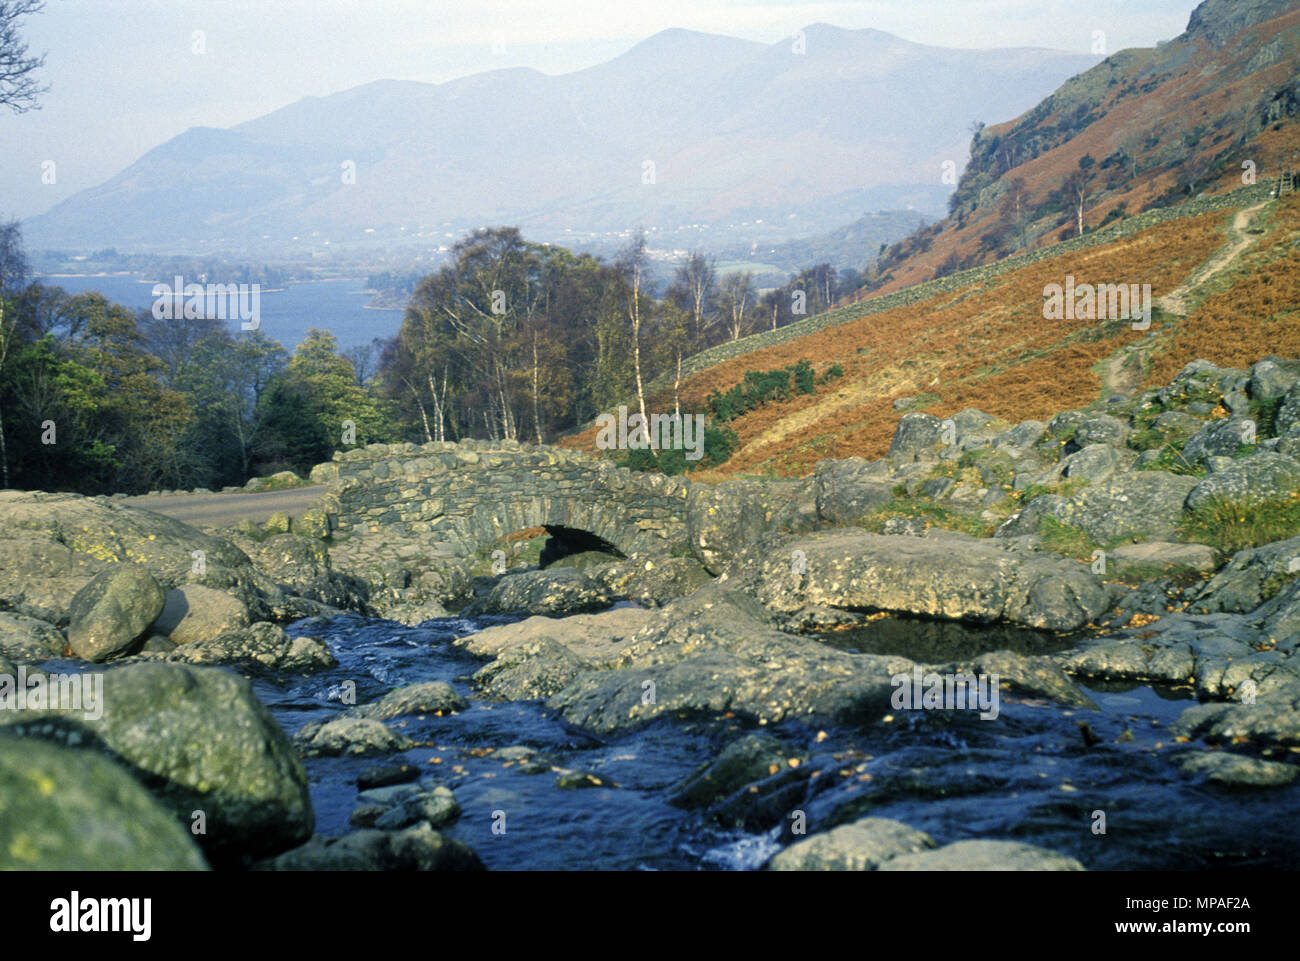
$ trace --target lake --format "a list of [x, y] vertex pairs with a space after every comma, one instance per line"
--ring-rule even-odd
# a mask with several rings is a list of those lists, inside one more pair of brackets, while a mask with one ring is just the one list
[[[343, 278], [293, 284], [281, 291], [263, 291], [260, 296], [261, 330], [291, 351], [304, 339], [307, 331], [314, 327], [328, 330], [334, 334], [341, 349], [368, 344], [374, 337], [387, 338], [399, 332], [402, 309], [372, 309], [365, 307], [370, 295], [363, 291], [364, 278]], [[154, 279], [147, 280], [137, 275], [111, 274], [107, 275], [57, 275], [38, 278], [42, 284], [61, 287], [70, 293], [99, 292], [110, 300], [133, 309], [152, 309]], [[239, 332], [239, 320], [231, 320], [231, 331]]]

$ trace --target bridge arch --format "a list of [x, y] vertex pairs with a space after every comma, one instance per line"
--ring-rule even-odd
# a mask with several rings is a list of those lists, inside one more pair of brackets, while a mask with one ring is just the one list
[[514, 531], [542, 527], [588, 532], [627, 556], [637, 552], [668, 553], [686, 549], [688, 481], [661, 475], [630, 472], [580, 452], [557, 448], [465, 441], [458, 444], [377, 445], [336, 455], [336, 460], [313, 471], [313, 479], [330, 481], [326, 504], [332, 527], [344, 535], [383, 536], [397, 542], [414, 540], [439, 553], [469, 556]]

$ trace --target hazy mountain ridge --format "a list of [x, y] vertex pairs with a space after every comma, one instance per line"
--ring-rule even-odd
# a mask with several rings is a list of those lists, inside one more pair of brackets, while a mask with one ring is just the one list
[[899, 244], [885, 255], [876, 290], [893, 290], [1078, 234], [1078, 198], [1067, 197], [1069, 177], [1081, 178], [1085, 193], [1082, 216], [1086, 230], [1155, 206], [1165, 206], [1202, 192], [1241, 186], [1246, 161], [1256, 177], [1273, 177], [1300, 159], [1300, 0], [1207, 0], [1194, 10], [1184, 34], [1155, 48], [1122, 50], [1067, 82], [1023, 116], [980, 132], [972, 146], [971, 159], [950, 202], [951, 216]]
[[[322, 98], [307, 98], [229, 129], [194, 128], [153, 149], [107, 183], [74, 196], [25, 225], [32, 246], [190, 248], [284, 246], [432, 237], [486, 223], [516, 222], [537, 237], [564, 241], [568, 232], [599, 234], [642, 224], [668, 231], [684, 225], [751, 222], [756, 242], [773, 242], [833, 229], [860, 214], [869, 199], [877, 209], [892, 206], [880, 188], [934, 187], [944, 160], [965, 161], [971, 120], [1013, 116], [1098, 58], [1030, 48], [988, 51], [946, 50], [911, 43], [881, 32], [813, 25], [804, 32], [808, 53], [795, 53], [789, 40], [770, 45], [683, 30], [664, 31], [604, 64], [554, 77], [524, 67], [492, 71], [440, 84], [381, 80]], [[343, 183], [348, 161], [356, 164], [355, 184]], [[685, 230], [679, 247], [698, 238]]]

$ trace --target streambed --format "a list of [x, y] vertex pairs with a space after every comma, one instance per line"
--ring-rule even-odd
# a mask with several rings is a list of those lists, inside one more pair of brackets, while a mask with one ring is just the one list
[[[1300, 785], [1256, 791], [1213, 787], [1182, 771], [1170, 755], [1198, 747], [1176, 741], [1167, 728], [1192, 701], [1190, 691], [1138, 685], [1094, 684], [1086, 688], [1099, 710], [1068, 708], [1043, 700], [1003, 693], [998, 719], [984, 722], [970, 712], [906, 712], [864, 727], [814, 728], [790, 721], [763, 729], [786, 742], [801, 765], [750, 787], [721, 823], [668, 803], [677, 783], [753, 727], [737, 719], [662, 719], [628, 733], [600, 739], [571, 728], [538, 701], [495, 703], [475, 699], [467, 678], [484, 663], [451, 645], [455, 638], [513, 617], [441, 618], [413, 627], [350, 615], [297, 623], [288, 633], [316, 635], [330, 646], [339, 666], [307, 678], [255, 679], [256, 692], [290, 735], [310, 720], [326, 720], [342, 710], [347, 681], [356, 684], [356, 703], [366, 703], [401, 685], [440, 679], [472, 699], [468, 710], [445, 716], [409, 716], [388, 722], [418, 746], [386, 758], [310, 758], [306, 762], [319, 834], [346, 834], [349, 814], [358, 805], [356, 777], [377, 764], [406, 762], [453, 790], [463, 813], [443, 832], [470, 845], [490, 869], [749, 869], [759, 867], [777, 850], [792, 810], [803, 811], [810, 833], [868, 815], [893, 818], [929, 833], [941, 844], [972, 838], [1008, 838], [1059, 850], [1093, 869], [1185, 869], [1300, 866]], [[967, 655], [1008, 640], [991, 632], [985, 639], [961, 638]], [[492, 751], [520, 745], [537, 751], [530, 764], [519, 763], [519, 752], [493, 757]], [[558, 782], [571, 772], [590, 774], [586, 788], [560, 787]], [[1094, 832], [1097, 810], [1106, 813], [1106, 833]], [[910, 626], [902, 622], [887, 628], [891, 639]]]

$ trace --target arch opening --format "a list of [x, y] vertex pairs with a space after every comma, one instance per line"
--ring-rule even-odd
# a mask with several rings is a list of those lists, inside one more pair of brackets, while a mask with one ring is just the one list
[[548, 539], [542, 549], [538, 565], [543, 569], [566, 559], [577, 560], [579, 555], [601, 554], [608, 555], [611, 561], [625, 559], [626, 555], [609, 541], [587, 530], [559, 525], [543, 525], [548, 535]]

